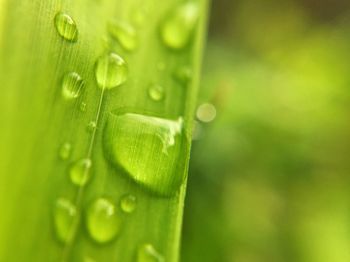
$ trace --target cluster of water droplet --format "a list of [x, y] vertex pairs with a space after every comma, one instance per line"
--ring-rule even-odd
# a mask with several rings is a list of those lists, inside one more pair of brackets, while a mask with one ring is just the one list
[[[147, 189], [162, 196], [169, 196], [174, 194], [184, 181], [184, 174], [175, 174], [176, 166], [185, 166], [188, 147], [188, 142], [183, 130], [183, 119], [173, 120], [162, 118], [157, 116], [140, 114], [135, 112], [118, 112], [112, 111], [107, 119], [104, 140], [109, 162], [113, 165], [122, 166], [133, 180]], [[81, 213], [86, 214], [84, 218], [86, 227], [92, 239], [99, 243], [109, 242], [116, 238], [120, 232], [123, 222], [123, 216], [120, 212], [127, 214], [133, 213], [136, 207], [136, 197], [131, 194], [124, 194], [119, 201], [105, 197], [98, 197], [82, 212], [79, 202], [60, 197], [56, 202], [54, 210], [54, 224], [58, 240], [64, 243], [70, 243], [74, 238], [81, 219]], [[192, 37], [198, 18], [198, 5], [194, 2], [188, 1], [181, 4], [165, 16], [160, 25], [160, 38], [165, 47], [174, 50], [181, 50], [187, 47]], [[99, 114], [104, 92], [124, 84], [127, 80], [129, 72], [128, 66], [124, 58], [114, 52], [107, 51], [96, 60], [95, 67], [95, 77], [97, 86], [101, 89], [101, 98], [99, 103], [96, 118], [89, 122], [87, 126], [92, 135], [93, 140], [98, 126]], [[125, 21], [113, 21], [108, 23], [107, 28], [110, 38], [118, 43], [126, 52], [133, 52], [139, 48], [139, 39], [136, 27]], [[80, 190], [91, 180], [92, 170], [91, 150], [88, 155], [74, 162], [69, 169], [69, 177], [72, 184]], [[61, 84], [61, 95], [66, 102], [78, 99], [84, 90], [85, 82], [82, 76], [78, 72], [73, 71], [64, 73]], [[54, 24], [59, 35], [67, 42], [74, 43], [78, 41], [79, 35], [77, 24], [71, 16], [63, 12], [58, 12], [54, 19]], [[142, 262], [152, 261], [159, 262], [165, 261], [163, 256], [150, 244], [144, 244], [137, 250], [137, 261]], [[152, 83], [146, 87], [149, 98], [155, 102], [164, 100], [166, 93], [163, 85]], [[180, 65], [172, 74], [181, 84], [185, 85], [191, 80], [192, 74], [191, 68], [187, 65]], [[72, 150], [72, 145], [66, 141], [60, 148], [59, 155], [62, 160], [69, 160]], [[137, 12], [134, 18], [136, 25], [142, 24], [143, 13]], [[157, 68], [163, 72], [166, 65], [162, 62], [157, 64]], [[80, 110], [85, 113], [86, 107], [86, 102], [80, 102]], [[144, 146], [137, 145], [140, 140]], [[123, 148], [123, 144], [128, 146]]]

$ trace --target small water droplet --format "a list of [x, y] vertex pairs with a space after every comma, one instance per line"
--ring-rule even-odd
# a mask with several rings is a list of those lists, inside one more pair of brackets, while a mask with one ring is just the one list
[[202, 122], [208, 123], [214, 120], [216, 116], [216, 110], [215, 106], [209, 103], [204, 103], [200, 105], [197, 110], [196, 113], [197, 118]]
[[77, 98], [79, 96], [84, 85], [84, 81], [83, 80], [79, 74], [75, 72], [70, 72], [64, 76], [62, 83], [62, 95], [65, 99], [69, 100]]
[[159, 101], [163, 99], [164, 97], [164, 88], [161, 86], [156, 84], [152, 84], [149, 88], [148, 90], [148, 94], [151, 99], [155, 101]]
[[63, 243], [67, 243], [71, 241], [74, 236], [74, 223], [76, 218], [77, 220], [77, 210], [74, 204], [73, 204], [68, 200], [64, 198], [59, 198], [56, 202], [54, 210], [54, 222], [56, 234], [59, 240], [63, 242]]
[[134, 195], [128, 194], [123, 196], [122, 197], [120, 201], [120, 206], [122, 210], [126, 213], [131, 213], [135, 210], [136, 206], [136, 197]]
[[100, 88], [105, 89], [103, 88], [109, 89], [113, 88], [122, 84], [127, 80], [128, 70], [126, 63], [124, 59], [118, 55], [114, 53], [110, 53], [102, 56], [97, 60], [95, 71], [96, 79], [98, 84]]
[[87, 106], [85, 102], [82, 102], [80, 105], [80, 110], [83, 112], [87, 111], [86, 110], [86, 106]]
[[170, 48], [175, 49], [181, 49], [185, 47], [189, 42], [194, 30], [196, 24], [198, 19], [199, 9], [197, 3], [189, 1], [181, 4], [175, 9], [170, 12], [162, 23], [161, 26], [161, 37], [164, 44]]
[[100, 243], [104, 243], [108, 242], [112, 240], [119, 234], [121, 227], [121, 220], [120, 216], [116, 212], [116, 208], [114, 204], [109, 199], [105, 198], [98, 198], [90, 205], [87, 213], [86, 222], [87, 228], [90, 235], [95, 241]]
[[150, 244], [145, 244], [141, 246], [140, 246], [137, 253], [137, 262], [164, 262], [165, 260], [163, 256]]
[[104, 131], [104, 147], [108, 159], [114, 165], [121, 166], [133, 180], [142, 185], [149, 190], [157, 194], [167, 196], [171, 195], [177, 192], [184, 179], [185, 172], [178, 172], [186, 166], [186, 158], [188, 151], [188, 140], [183, 130], [183, 121], [181, 117], [177, 120], [172, 120], [141, 114], [118, 111], [110, 113]]
[[87, 127], [87, 129], [89, 132], [93, 132], [97, 127], [97, 125], [95, 121], [90, 121]]
[[90, 170], [92, 165], [92, 163], [90, 159], [85, 158], [77, 161], [72, 165], [69, 171], [70, 178], [72, 183], [75, 185], [80, 186], [84, 186], [90, 179], [91, 174]]
[[67, 143], [64, 143], [61, 147], [59, 151], [59, 155], [62, 160], [66, 160], [70, 157], [71, 153], [71, 151], [72, 147], [70, 143], [66, 142]]
[[76, 42], [78, 38], [78, 32], [76, 24], [72, 17], [65, 13], [61, 12], [60, 12], [58, 13], [57, 13], [54, 20], [55, 26], [60, 36], [69, 41]]
[[174, 76], [180, 83], [185, 84], [189, 82], [191, 80], [193, 72], [189, 66], [182, 66], [178, 68], [177, 68], [175, 72], [174, 71]]
[[124, 21], [117, 21], [119, 22], [114, 21], [109, 24], [108, 28], [111, 36], [120, 43], [121, 46], [127, 51], [133, 51], [137, 48], [138, 44], [138, 40], [136, 31], [134, 27], [130, 24]]

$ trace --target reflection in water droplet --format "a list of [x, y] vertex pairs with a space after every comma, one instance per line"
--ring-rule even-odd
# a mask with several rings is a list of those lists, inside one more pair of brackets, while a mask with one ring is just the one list
[[116, 212], [116, 208], [114, 204], [109, 199], [105, 198], [98, 198], [90, 205], [87, 213], [86, 222], [87, 228], [90, 235], [95, 241], [100, 243], [104, 243], [108, 242], [112, 240], [119, 234], [121, 227], [121, 219]]
[[126, 195], [125, 195], [121, 198], [120, 205], [121, 209], [126, 213], [131, 213], [135, 210], [136, 206], [136, 197], [134, 195], [128, 194]]
[[126, 22], [119, 21], [117, 22], [113, 22], [109, 24], [108, 28], [111, 36], [118, 41], [123, 48], [127, 51], [133, 51], [137, 48], [138, 44], [138, 40], [137, 36], [136, 31], [133, 27], [133, 26]]
[[68, 243], [73, 239], [74, 235], [74, 223], [76, 218], [77, 220], [77, 210], [74, 204], [73, 204], [68, 200], [64, 198], [59, 198], [56, 202], [54, 210], [54, 222], [56, 234], [59, 240], [63, 242], [64, 243]]
[[78, 32], [76, 24], [74, 20], [67, 14], [62, 12], [58, 12], [60, 13], [57, 13], [54, 20], [55, 26], [60, 36], [69, 41], [75, 42], [78, 38]]
[[70, 157], [71, 153], [71, 151], [72, 147], [70, 143], [66, 142], [67, 143], [64, 143], [61, 147], [59, 151], [59, 155], [62, 160], [66, 160]]
[[145, 244], [140, 247], [139, 248], [137, 254], [137, 262], [164, 262], [165, 260], [163, 256], [150, 244]]
[[149, 87], [148, 92], [150, 98], [155, 101], [159, 101], [163, 99], [164, 97], [164, 88], [162, 86], [155, 84], [154, 84]]
[[79, 96], [84, 85], [84, 81], [83, 80], [79, 74], [75, 72], [70, 72], [64, 76], [62, 83], [62, 95], [65, 99], [69, 100], [77, 98]]
[[90, 180], [91, 172], [90, 173], [91, 166], [92, 164], [90, 159], [82, 159], [80, 160], [79, 160], [72, 165], [69, 171], [70, 178], [72, 183], [75, 185], [79, 186], [83, 186]]
[[170, 48], [175, 49], [181, 49], [185, 47], [188, 43], [192, 35], [198, 19], [199, 10], [196, 2], [185, 2], [169, 13], [164, 20], [161, 25], [161, 37], [164, 44]]
[[183, 130], [183, 122], [182, 118], [175, 120], [166, 119], [134, 113], [113, 112], [109, 115], [104, 134], [104, 147], [108, 159], [114, 165], [120, 166], [128, 173], [131, 178], [151, 191], [158, 194], [168, 196], [173, 194], [177, 191], [184, 180], [185, 172], [178, 172], [188, 165], [186, 159], [188, 152], [188, 140]]
[[123, 58], [118, 55], [114, 53], [112, 53], [105, 55], [101, 56], [97, 61], [95, 71], [96, 79], [98, 84], [100, 88], [105, 89], [103, 88], [109, 89], [113, 88], [122, 84], [127, 80], [128, 71], [126, 63]]
[[208, 123], [214, 120], [216, 116], [216, 110], [215, 106], [209, 103], [204, 103], [199, 106], [196, 113], [197, 118], [202, 122]]

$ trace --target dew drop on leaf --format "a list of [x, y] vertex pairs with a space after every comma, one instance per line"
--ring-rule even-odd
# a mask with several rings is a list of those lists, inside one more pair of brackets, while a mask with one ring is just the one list
[[83, 102], [79, 105], [81, 106], [79, 107], [81, 112], [85, 112], [86, 110], [86, 106], [87, 106], [85, 102]]
[[67, 142], [65, 142], [61, 147], [59, 151], [59, 155], [62, 160], [66, 160], [70, 157], [72, 148], [71, 144]]
[[54, 223], [56, 234], [59, 240], [63, 242], [63, 243], [67, 243], [71, 241], [74, 236], [74, 224], [75, 220], [77, 217], [77, 210], [74, 204], [73, 204], [68, 200], [64, 198], [59, 198], [56, 202], [54, 210]]
[[151, 99], [155, 101], [159, 101], [163, 99], [164, 97], [164, 88], [160, 85], [156, 84], [152, 84], [149, 88], [148, 90], [148, 94]]
[[80, 186], [84, 186], [90, 179], [91, 174], [90, 170], [92, 164], [91, 159], [86, 158], [76, 161], [70, 168], [69, 173], [71, 182], [75, 185]]
[[97, 125], [95, 121], [90, 121], [88, 125], [87, 124], [87, 129], [89, 132], [93, 132], [97, 127]]
[[123, 170], [136, 182], [157, 195], [170, 196], [177, 192], [184, 180], [185, 172], [179, 172], [187, 164], [186, 161], [188, 146], [188, 140], [183, 129], [183, 119], [171, 120], [142, 114], [123, 112], [110, 112], [104, 131], [104, 137], [103, 142], [107, 158], [115, 167]]
[[137, 252], [137, 262], [164, 262], [165, 260], [163, 256], [150, 244], [145, 244], [141, 246], [140, 246]]
[[116, 208], [112, 201], [106, 198], [98, 198], [89, 206], [86, 217], [86, 224], [89, 234], [96, 242], [100, 243], [104, 243], [108, 242], [112, 240], [119, 234], [121, 227], [121, 220], [120, 216], [116, 212]]
[[136, 206], [136, 197], [134, 195], [128, 194], [123, 196], [122, 197], [120, 201], [120, 206], [123, 212], [127, 213], [131, 213], [135, 210]]
[[179, 66], [175, 71], [173, 76], [174, 76], [176, 80], [183, 84], [186, 84], [191, 80], [193, 72], [189, 66]]
[[138, 40], [136, 31], [134, 27], [130, 24], [126, 22], [122, 21], [113, 21], [108, 25], [108, 29], [111, 36], [120, 43], [121, 46], [127, 51], [134, 51], [138, 46]]
[[84, 85], [84, 81], [83, 80], [79, 74], [75, 72], [70, 72], [63, 77], [62, 86], [62, 95], [64, 99], [69, 100], [77, 98], [79, 96]]
[[60, 36], [69, 41], [76, 42], [78, 38], [78, 31], [77, 26], [75, 22], [72, 18], [72, 17], [67, 14], [62, 12], [58, 12], [55, 17], [54, 20], [55, 26]]
[[161, 38], [164, 44], [168, 47], [172, 49], [181, 49], [185, 47], [189, 43], [198, 19], [199, 9], [197, 3], [189, 1], [179, 5], [179, 6], [167, 14], [160, 27]]
[[100, 88], [105, 89], [111, 89], [115, 87], [119, 86], [124, 83], [127, 79], [128, 74], [128, 70], [127, 65], [124, 59], [118, 55], [114, 53], [110, 53], [100, 57], [97, 61], [95, 71], [96, 79], [98, 84]]

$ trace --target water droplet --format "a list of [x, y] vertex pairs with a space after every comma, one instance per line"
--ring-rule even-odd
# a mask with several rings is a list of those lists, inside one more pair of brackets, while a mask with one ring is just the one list
[[177, 192], [184, 179], [185, 172], [178, 172], [186, 166], [186, 159], [188, 152], [188, 140], [183, 130], [183, 121], [181, 117], [177, 120], [172, 120], [140, 114], [119, 111], [110, 113], [106, 125], [104, 139], [104, 148], [109, 161], [113, 164], [121, 167], [135, 181], [156, 194], [167, 196], [171, 195]]
[[91, 174], [90, 173], [91, 166], [92, 164], [90, 159], [82, 159], [80, 160], [79, 160], [72, 165], [69, 171], [70, 178], [72, 183], [75, 185], [79, 186], [83, 186], [89, 181]]
[[198, 17], [199, 11], [197, 3], [193, 2], [185, 2], [177, 7], [176, 9], [171, 11], [166, 17], [161, 26], [161, 37], [164, 44], [170, 48], [175, 49], [181, 49], [185, 47], [189, 42], [196, 24]]
[[138, 44], [138, 40], [135, 28], [130, 24], [126, 22], [122, 21], [118, 21], [118, 22], [114, 21], [109, 24], [108, 28], [111, 36], [118, 41], [123, 48], [127, 51], [133, 51], [137, 48]]
[[114, 53], [109, 53], [111, 54], [104, 55], [99, 58], [96, 64], [95, 73], [97, 82], [100, 88], [105, 89], [103, 88], [109, 89], [113, 88], [122, 84], [127, 80], [128, 70], [126, 63], [123, 58], [118, 55]]
[[69, 100], [77, 98], [79, 96], [84, 85], [84, 81], [83, 80], [79, 74], [75, 72], [70, 72], [64, 76], [62, 83], [62, 95], [65, 99]]
[[136, 206], [136, 197], [134, 195], [128, 194], [123, 196], [122, 197], [120, 202], [120, 206], [122, 210], [126, 213], [131, 213], [135, 210]]
[[61, 147], [59, 151], [59, 155], [62, 160], [66, 160], [70, 157], [71, 153], [71, 151], [72, 147], [70, 143], [66, 142], [67, 143], [64, 143]]
[[60, 36], [61, 36], [65, 39], [74, 42], [76, 42], [78, 38], [78, 32], [76, 24], [72, 17], [65, 13], [61, 12], [57, 13], [54, 20], [55, 24], [55, 26]]
[[63, 242], [63, 243], [67, 243], [71, 241], [74, 236], [74, 223], [76, 218], [77, 220], [77, 210], [74, 204], [73, 204], [68, 200], [64, 198], [59, 198], [56, 202], [54, 212], [54, 222], [56, 234], [59, 240]]
[[91, 204], [88, 210], [87, 215], [87, 219], [86, 223], [88, 231], [91, 237], [96, 241], [100, 243], [104, 243], [108, 242], [112, 240], [119, 234], [121, 227], [121, 220], [120, 216], [116, 212], [116, 208], [114, 204], [110, 200], [106, 198], [98, 198]]
[[80, 110], [83, 112], [87, 111], [86, 110], [86, 106], [87, 106], [85, 102], [82, 102], [80, 105]]
[[90, 132], [92, 132], [96, 129], [97, 125], [95, 121], [90, 121], [87, 127], [87, 130]]
[[216, 116], [216, 110], [215, 106], [209, 103], [204, 103], [199, 106], [196, 113], [197, 118], [202, 122], [208, 123], [214, 120]]
[[174, 72], [174, 76], [180, 83], [185, 84], [189, 82], [187, 81], [190, 81], [192, 77], [193, 72], [189, 66], [181, 66]]
[[148, 92], [150, 98], [155, 101], [159, 101], [163, 99], [164, 97], [164, 88], [162, 86], [155, 84], [154, 84], [149, 87]]
[[165, 260], [163, 256], [150, 244], [145, 244], [140, 247], [139, 248], [137, 254], [137, 262], [164, 262]]

